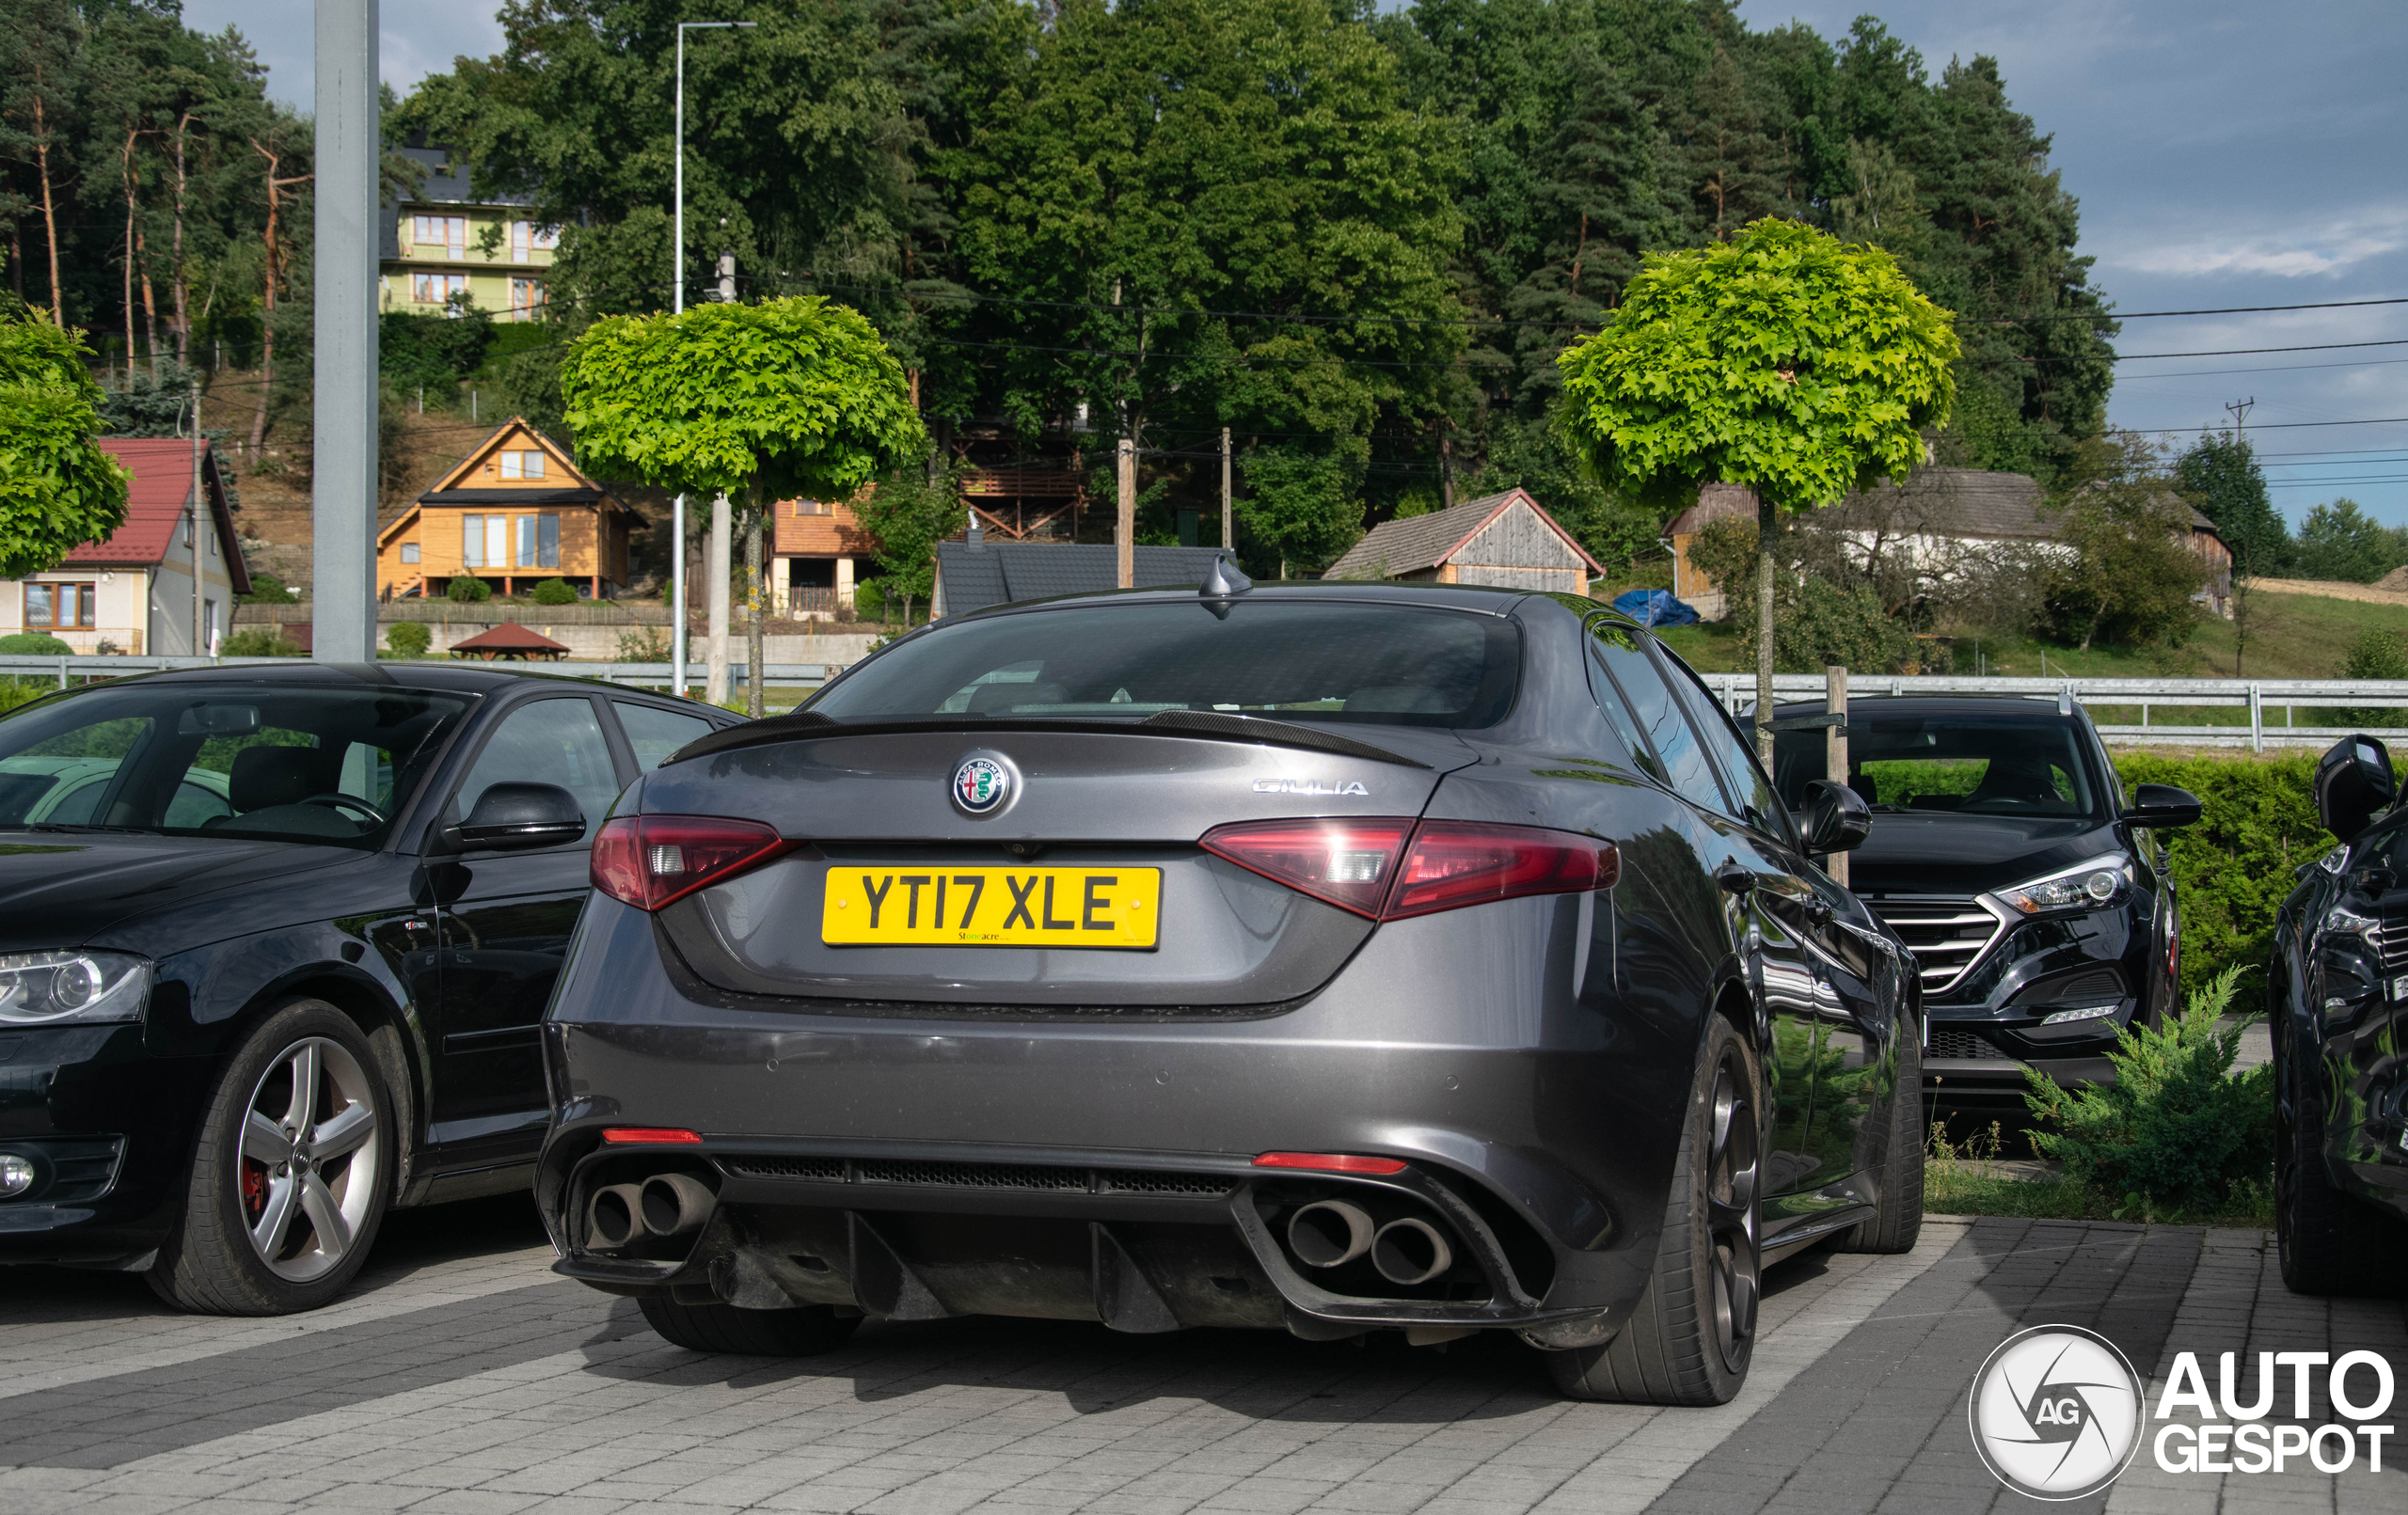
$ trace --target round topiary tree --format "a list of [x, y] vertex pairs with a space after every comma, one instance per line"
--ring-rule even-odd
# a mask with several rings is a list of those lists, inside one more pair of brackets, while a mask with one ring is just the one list
[[742, 506], [748, 571], [749, 714], [762, 715], [762, 525], [769, 503], [792, 497], [844, 499], [879, 474], [925, 455], [929, 444], [901, 370], [872, 324], [856, 311], [816, 296], [797, 296], [752, 305], [707, 304], [673, 315], [613, 317], [597, 322], [571, 347], [561, 367], [566, 414], [585, 466], [605, 475], [635, 478], [673, 493], [728, 496]]
[[1566, 435], [1603, 483], [1661, 507], [1677, 504], [1707, 481], [1752, 487], [1759, 499], [1756, 571], [1757, 744], [1768, 768], [1771, 759], [1775, 537], [1782, 514], [1826, 507], [1884, 477], [1901, 480], [1924, 456], [1923, 431], [1945, 425], [1956, 394], [1952, 368], [1959, 349], [1949, 313], [1920, 293], [1883, 249], [1841, 242], [1803, 224], [1768, 218], [1751, 224], [1728, 243], [1695, 250], [1650, 254], [1606, 329], [1567, 348], [1557, 360], [1564, 377]]
[[574, 586], [563, 579], [558, 577], [544, 580], [535, 585], [531, 595], [532, 602], [538, 606], [557, 607], [576, 604], [579, 598]]
[[54, 569], [78, 544], [108, 538], [124, 521], [130, 481], [127, 473], [94, 440], [103, 426], [97, 409], [103, 394], [86, 368], [92, 355], [77, 332], [63, 329], [20, 303], [0, 296], [0, 579], [15, 579]]

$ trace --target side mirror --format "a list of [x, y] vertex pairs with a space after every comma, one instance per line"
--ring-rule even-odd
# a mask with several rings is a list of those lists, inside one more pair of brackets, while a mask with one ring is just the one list
[[585, 835], [586, 824], [577, 798], [559, 785], [534, 782], [497, 782], [487, 787], [466, 821], [446, 829], [441, 836], [452, 850], [527, 849], [575, 843]]
[[2123, 813], [2121, 819], [2128, 824], [2143, 829], [2178, 829], [2194, 824], [2202, 817], [2202, 801], [2189, 791], [2171, 785], [2145, 783], [2135, 787], [2133, 805]]
[[1818, 779], [1806, 784], [1804, 794], [1807, 803], [1805, 847], [1811, 855], [1823, 856], [1854, 850], [1866, 840], [1872, 826], [1872, 812], [1862, 797], [1847, 785]]
[[2356, 838], [2373, 817], [2390, 805], [2396, 797], [2396, 782], [2384, 743], [2361, 733], [2339, 741], [2320, 759], [2313, 782], [2320, 824], [2345, 844]]

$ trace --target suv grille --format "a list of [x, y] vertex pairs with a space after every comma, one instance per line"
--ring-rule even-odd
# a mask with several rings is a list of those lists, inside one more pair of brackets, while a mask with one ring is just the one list
[[874, 1160], [743, 1154], [724, 1156], [717, 1160], [733, 1177], [848, 1184], [1046, 1192], [1145, 1194], [1205, 1198], [1222, 1198], [1234, 1191], [1235, 1179], [1219, 1175], [1022, 1164]]
[[1924, 992], [1933, 995], [1953, 986], [2004, 931], [2005, 923], [1972, 898], [1907, 897], [1864, 901], [1869, 908], [1902, 938], [1918, 961]]
[[2382, 923], [2371, 935], [2384, 968], [2394, 970], [2408, 966], [2408, 913], [2394, 909], [2385, 911]]
[[1972, 1032], [1934, 1028], [1929, 1032], [1929, 1044], [1925, 1053], [1925, 1061], [1942, 1059], [1995, 1059], [2004, 1055], [1986, 1039]]

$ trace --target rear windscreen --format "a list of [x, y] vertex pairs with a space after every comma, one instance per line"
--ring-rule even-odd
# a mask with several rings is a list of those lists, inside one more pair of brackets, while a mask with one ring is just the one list
[[[1847, 718], [1848, 783], [1876, 810], [1975, 814], [2074, 817], [2100, 814], [2113, 792], [2095, 772], [2072, 721], [1966, 716], [1887, 718], [1857, 708]], [[1820, 729], [1776, 730], [1776, 781], [1785, 804], [1799, 809], [1806, 782], [1825, 777], [1825, 734]]]
[[1289, 719], [1473, 728], [1494, 725], [1511, 706], [1520, 663], [1519, 628], [1499, 616], [1391, 605], [1284, 602], [1083, 606], [976, 618], [937, 626], [866, 663], [803, 707], [845, 722], [955, 716], [1018, 718], [1138, 718], [1169, 710], [1216, 711]]

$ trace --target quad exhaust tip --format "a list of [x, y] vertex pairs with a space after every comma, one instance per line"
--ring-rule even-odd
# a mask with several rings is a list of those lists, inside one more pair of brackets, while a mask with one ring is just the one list
[[1290, 1248], [1307, 1266], [1323, 1269], [1338, 1267], [1360, 1257], [1373, 1248], [1376, 1229], [1370, 1216], [1359, 1207], [1342, 1200], [1324, 1200], [1307, 1205], [1296, 1211], [1287, 1226]]
[[641, 1191], [641, 1217], [645, 1229], [656, 1237], [670, 1238], [700, 1229], [715, 1207], [715, 1196], [707, 1186], [687, 1174], [673, 1173], [655, 1176], [643, 1182]]
[[615, 1249], [626, 1245], [642, 1234], [642, 1188], [634, 1183], [620, 1183], [597, 1189], [590, 1198], [587, 1214], [587, 1232], [594, 1245], [601, 1249]]
[[716, 1197], [708, 1186], [689, 1175], [673, 1173], [654, 1176], [639, 1183], [617, 1183], [594, 1191], [585, 1212], [589, 1243], [597, 1250], [617, 1250], [648, 1236], [666, 1239], [699, 1231], [715, 1208]]
[[1425, 1284], [1446, 1272], [1452, 1264], [1451, 1248], [1441, 1231], [1419, 1219], [1406, 1218], [1391, 1221], [1378, 1229], [1370, 1244], [1370, 1255], [1374, 1268], [1386, 1281], [1402, 1286]]

